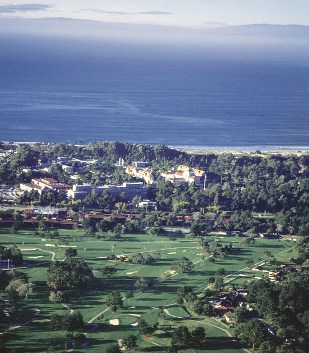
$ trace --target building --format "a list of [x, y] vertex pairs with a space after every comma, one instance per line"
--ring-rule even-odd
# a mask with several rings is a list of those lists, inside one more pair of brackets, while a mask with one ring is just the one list
[[126, 171], [126, 173], [130, 175], [143, 180], [148, 184], [153, 184], [155, 180], [152, 169], [148, 167], [148, 162], [142, 162], [138, 161], [140, 162], [134, 162], [132, 166], [127, 166]]
[[69, 198], [71, 198], [74, 200], [84, 200], [88, 194], [89, 195], [93, 190], [97, 189], [96, 188], [88, 184], [79, 185], [75, 184], [76, 185], [73, 185], [72, 189], [69, 190], [67, 194]]
[[139, 202], [138, 206], [139, 208], [143, 208], [147, 210], [152, 209], [156, 211], [157, 211], [157, 203], [149, 200], [144, 200], [140, 202]]
[[148, 162], [140, 161], [136, 161], [133, 163], [136, 168], [142, 168], [140, 169], [147, 168], [149, 164]]
[[62, 183], [60, 183], [56, 180], [52, 178], [41, 178], [39, 179], [33, 179], [32, 178], [31, 183], [22, 183], [20, 184], [20, 188], [21, 190], [30, 192], [31, 191], [36, 191], [41, 195], [46, 192], [49, 191], [59, 192], [62, 191], [68, 191], [71, 187], [70, 185]]
[[36, 191], [41, 195], [48, 190], [42, 187], [35, 184], [29, 183], [21, 183], [20, 185], [20, 189], [23, 191], [31, 192], [32, 191]]
[[55, 191], [59, 192], [60, 191], [66, 191], [70, 189], [71, 187], [70, 185], [62, 183], [59, 183], [56, 179], [50, 178], [42, 178], [38, 179], [32, 179], [31, 182], [32, 184], [37, 185], [44, 189], [44, 188]]
[[183, 181], [184, 182], [191, 184], [193, 183], [197, 186], [203, 186], [206, 177], [205, 172], [196, 168], [192, 168], [187, 166], [181, 165], [175, 170], [171, 170], [166, 172], [162, 172], [161, 175], [164, 179], [166, 182], [170, 182], [176, 185], [180, 185]]
[[124, 162], [125, 161], [121, 158], [119, 158], [118, 163], [115, 165], [118, 170], [123, 169], [125, 169]]
[[82, 200], [88, 195], [94, 191], [97, 195], [102, 195], [106, 191], [112, 195], [116, 197], [120, 196], [122, 193], [126, 198], [127, 200], [131, 200], [136, 196], [140, 196], [143, 198], [147, 197], [147, 190], [142, 182], [138, 182], [134, 183], [123, 183], [121, 186], [115, 185], [91, 186], [92, 185], [74, 185], [72, 189], [68, 191], [68, 196], [75, 200], [77, 199]]

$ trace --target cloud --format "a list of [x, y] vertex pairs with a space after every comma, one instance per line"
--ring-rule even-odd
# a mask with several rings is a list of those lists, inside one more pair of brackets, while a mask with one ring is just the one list
[[153, 11], [137, 12], [133, 12], [115, 11], [108, 11], [97, 9], [82, 9], [81, 11], [95, 12], [98, 13], [116, 15], [154, 15], [158, 16], [167, 15], [172, 15], [173, 13], [165, 11]]
[[8, 14], [13, 13], [17, 13], [22, 12], [20, 13], [26, 12], [30, 12], [45, 11], [52, 7], [50, 5], [40, 4], [19, 4], [21, 5], [16, 4], [12, 4], [10, 5], [0, 5], [0, 13], [4, 13]]
[[209, 25], [216, 25], [229, 26], [229, 24], [223, 22], [213, 21], [205, 21], [204, 24]]
[[171, 15], [174, 13], [163, 11], [149, 11], [145, 12], [139, 12], [136, 14], [145, 15], [160, 15], [158, 16], [163, 15]]

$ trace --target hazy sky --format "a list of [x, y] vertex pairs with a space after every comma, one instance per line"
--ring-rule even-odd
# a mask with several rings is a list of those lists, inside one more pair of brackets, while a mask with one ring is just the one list
[[66, 17], [84, 19], [89, 19], [112, 22], [119, 22], [153, 24], [170, 25], [189, 27], [205, 27], [218, 26], [226, 24], [235, 25], [258, 23], [285, 24], [296, 24], [309, 25], [309, 0], [86, 0], [43, 0], [26, 2], [16, 0], [12, 3], [0, 0], [0, 17], [22, 17], [29, 18], [52, 17]]

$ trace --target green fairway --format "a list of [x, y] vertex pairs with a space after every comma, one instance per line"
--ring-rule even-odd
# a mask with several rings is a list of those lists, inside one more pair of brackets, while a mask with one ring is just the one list
[[[249, 270], [244, 263], [251, 258], [255, 263], [259, 262], [266, 250], [270, 251], [279, 261], [286, 262], [293, 256], [295, 243], [281, 240], [257, 239], [255, 244], [247, 248], [240, 244], [240, 239], [229, 237], [220, 237], [220, 243], [233, 245], [232, 254], [213, 263], [202, 257], [199, 241], [189, 240], [182, 236], [172, 240], [167, 236], [150, 236], [146, 234], [122, 235], [120, 241], [89, 238], [85, 238], [82, 231], [60, 230], [60, 236], [68, 241], [70, 245], [78, 250], [78, 256], [85, 259], [94, 272], [95, 278], [89, 289], [76, 291], [67, 304], [68, 308], [60, 304], [54, 304], [49, 301], [49, 292], [46, 283], [48, 266], [51, 261], [64, 259], [66, 248], [57, 246], [57, 239], [42, 239], [34, 236], [33, 231], [20, 230], [17, 235], [12, 235], [5, 229], [0, 229], [0, 239], [2, 244], [17, 244], [22, 251], [24, 259], [23, 270], [35, 285], [33, 295], [23, 302], [27, 310], [36, 308], [36, 314], [29, 316], [32, 321], [26, 325], [11, 331], [14, 336], [7, 346], [19, 352], [64, 352], [66, 348], [66, 332], [50, 331], [48, 321], [53, 313], [66, 313], [70, 310], [80, 310], [86, 322], [90, 322], [85, 329], [89, 343], [85, 351], [92, 353], [101, 353], [116, 340], [131, 334], [139, 334], [135, 324], [140, 317], [151, 323], [158, 320], [159, 313], [164, 306], [168, 310], [159, 320], [159, 328], [153, 337], [139, 337], [139, 347], [136, 351], [145, 352], [165, 352], [170, 343], [171, 336], [166, 328], [184, 324], [191, 327], [203, 325], [207, 334], [207, 342], [197, 350], [185, 350], [189, 352], [219, 351], [225, 353], [241, 351], [228, 335], [228, 329], [216, 320], [203, 317], [193, 318], [181, 307], [176, 305], [177, 289], [183, 285], [190, 285], [198, 293], [208, 286], [208, 278], [215, 275], [217, 270], [223, 267], [226, 271], [225, 281], [240, 285], [246, 280], [265, 275], [265, 272]], [[155, 263], [148, 265], [137, 264], [116, 260], [109, 260], [105, 257], [112, 255], [119, 256], [128, 255], [139, 252], [144, 254], [158, 252], [161, 256]], [[191, 274], [172, 272], [169, 280], [158, 282], [160, 275], [169, 271], [176, 260], [185, 256], [194, 262], [194, 270]], [[124, 308], [114, 313], [106, 307], [106, 298], [114, 290], [120, 291], [124, 298], [129, 290], [135, 291], [133, 298], [124, 299]], [[145, 288], [142, 292], [136, 291], [134, 284], [139, 277], [155, 280], [153, 287]], [[103, 278], [99, 271], [105, 266], [114, 266], [118, 271], [110, 278]], [[79, 352], [84, 350], [78, 349], [73, 352]]]

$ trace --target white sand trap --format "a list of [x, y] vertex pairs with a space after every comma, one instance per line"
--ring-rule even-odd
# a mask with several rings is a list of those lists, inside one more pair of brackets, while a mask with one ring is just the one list
[[111, 325], [118, 326], [119, 324], [119, 319], [110, 319], [109, 322]]
[[201, 253], [197, 253], [196, 256], [203, 256], [205, 254]]
[[137, 307], [134, 306], [130, 306], [132, 307], [128, 307], [128, 309], [135, 309]]
[[151, 309], [159, 310], [161, 308], [155, 307], [153, 307], [152, 305]]
[[176, 270], [168, 270], [164, 272], [164, 274], [168, 274], [172, 275], [176, 274]]
[[22, 248], [19, 250], [24, 251], [35, 251], [38, 249], [36, 248], [26, 248], [22, 249]]
[[130, 326], [134, 327], [138, 326], [139, 323], [138, 322], [134, 322], [133, 324], [132, 322]]
[[168, 255], [172, 255], [176, 254], [176, 252], [169, 252]]
[[45, 257], [43, 256], [30, 256], [27, 258], [32, 259], [39, 259]]
[[46, 239], [45, 238], [41, 238], [41, 241], [46, 241]]
[[63, 248], [77, 248], [77, 246], [67, 245], [58, 245], [58, 247]]
[[130, 275], [138, 273], [138, 271], [134, 271], [132, 272], [128, 272], [125, 274]]
[[53, 244], [45, 244], [46, 247], [55, 247], [55, 245]]
[[124, 351], [125, 349], [125, 347], [123, 347], [123, 339], [119, 339], [117, 340], [118, 346], [119, 346], [121, 351]]
[[127, 315], [136, 317], [140, 317], [142, 315], [138, 314], [128, 313]]
[[103, 257], [97, 257], [97, 259], [106, 259], [108, 257], [105, 256], [101, 256]]
[[184, 253], [188, 251], [186, 250], [181, 251]]

